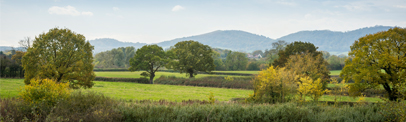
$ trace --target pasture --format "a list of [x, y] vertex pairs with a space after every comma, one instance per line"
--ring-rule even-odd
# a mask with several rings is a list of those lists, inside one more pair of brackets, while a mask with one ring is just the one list
[[340, 75], [341, 71], [342, 70], [331, 70], [330, 73], [330, 75]]
[[[147, 99], [148, 100], [159, 100], [163, 99], [171, 101], [194, 100], [208, 100], [207, 96], [212, 92], [216, 100], [221, 101], [228, 101], [234, 98], [244, 98], [248, 97], [248, 94], [252, 94], [254, 90], [232, 89], [220, 88], [204, 87], [184, 86], [170, 85], [148, 84], [144, 84], [121, 82], [108, 82], [94, 81], [95, 85], [90, 89], [83, 89], [86, 90], [98, 92], [103, 94], [117, 99], [132, 100], [136, 99], [141, 100]], [[18, 89], [24, 86], [23, 79], [0, 79], [0, 98], [4, 98], [17, 97], [19, 91]], [[354, 98], [347, 96], [343, 96], [341, 97], [337, 96], [337, 101], [344, 101], [355, 102], [360, 98]], [[324, 95], [318, 100], [323, 101], [334, 101], [335, 96]], [[372, 97], [366, 97], [364, 101], [373, 102], [382, 101], [378, 98]], [[306, 100], [312, 100], [307, 97]]]
[[[142, 100], [159, 100], [163, 99], [171, 101], [194, 100], [208, 100], [207, 96], [212, 92], [216, 99], [220, 101], [227, 101], [233, 98], [239, 98], [246, 97], [254, 92], [252, 90], [234, 89], [217, 88], [205, 87], [181, 86], [174, 85], [144, 84], [133, 83], [121, 82], [108, 82], [94, 81], [95, 85], [89, 89], [83, 89], [86, 90], [93, 91], [97, 92], [102, 93], [107, 96], [118, 99], [133, 100], [133, 99]], [[14, 97], [18, 96], [19, 88], [24, 86], [23, 79], [0, 79], [0, 98], [5, 98]]]

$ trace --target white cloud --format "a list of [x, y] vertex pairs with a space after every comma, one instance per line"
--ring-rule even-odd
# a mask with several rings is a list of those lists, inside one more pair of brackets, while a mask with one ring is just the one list
[[280, 1], [276, 1], [276, 3], [289, 6], [295, 6], [298, 5], [294, 2], [291, 2], [283, 0], [278, 0]]
[[92, 16], [94, 14], [91, 12], [82, 12], [82, 15]]
[[50, 7], [48, 10], [48, 13], [51, 14], [62, 15], [66, 15], [77, 16], [82, 15], [91, 16], [94, 14], [91, 12], [81, 12], [77, 11], [75, 7], [69, 6], [64, 7], [52, 6], [54, 7]]
[[176, 5], [176, 6], [172, 8], [172, 11], [177, 12], [175, 11], [179, 11], [185, 9], [185, 8], [179, 5]]
[[121, 10], [117, 7], [113, 7], [113, 8], [114, 11], [118, 11]]
[[406, 5], [394, 5], [394, 7], [401, 8], [406, 8]]

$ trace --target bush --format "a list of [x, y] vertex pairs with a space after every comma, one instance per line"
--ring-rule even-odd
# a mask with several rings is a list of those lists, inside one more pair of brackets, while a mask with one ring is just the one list
[[[85, 93], [81, 92], [73, 92], [70, 97], [59, 102], [54, 106], [44, 105], [40, 103], [29, 104], [21, 99], [12, 98], [4, 99], [0, 99], [0, 121], [294, 121], [317, 122], [335, 121], [339, 122], [344, 121], [368, 121], [377, 122], [389, 120], [401, 120], [399, 119], [394, 119], [402, 116], [398, 114], [391, 114], [391, 109], [383, 110], [380, 106], [392, 107], [385, 104], [355, 105], [353, 107], [346, 105], [335, 107], [322, 104], [310, 103], [299, 104], [294, 102], [271, 104], [248, 104], [222, 103], [208, 104], [211, 102], [199, 101], [183, 101], [179, 103], [164, 101], [152, 101], [146, 100], [131, 102], [121, 102], [110, 98], [103, 95], [92, 92]], [[402, 107], [397, 110], [405, 110]]]
[[47, 121], [57, 121], [61, 119], [72, 121], [120, 121], [122, 115], [116, 109], [119, 103], [118, 101], [111, 98], [107, 97], [102, 94], [91, 92], [84, 93], [80, 91], [72, 93], [68, 99], [61, 101], [55, 106], [47, 117]]
[[59, 100], [68, 98], [70, 93], [69, 84], [67, 83], [56, 83], [55, 81], [48, 79], [32, 79], [29, 85], [25, 85], [23, 89], [22, 88], [19, 94], [23, 100], [29, 103], [33, 103], [44, 102], [50, 105], [54, 105]]
[[340, 121], [383, 121], [388, 120], [380, 114], [381, 111], [379, 107], [375, 105], [369, 105], [350, 107], [349, 106], [335, 107], [312, 104], [299, 105], [295, 103], [291, 103], [276, 104], [272, 105], [266, 104], [257, 104], [253, 105], [247, 104], [191, 104], [163, 105], [147, 103], [141, 104], [128, 104], [124, 106], [120, 106], [119, 108], [123, 116], [123, 121], [284, 121], [303, 121], [307, 122]]
[[119, 102], [103, 95], [92, 92], [84, 93], [80, 92], [74, 92], [67, 98], [63, 100], [58, 101], [54, 106], [52, 106], [43, 102], [29, 103], [21, 99], [16, 98], [0, 99], [0, 121], [76, 121], [121, 121], [122, 116], [118, 109]]
[[294, 93], [296, 92], [297, 86], [293, 79], [293, 74], [292, 73], [285, 70], [285, 68], [275, 68], [271, 65], [268, 69], [264, 70], [263, 70], [251, 81], [253, 85], [254, 89], [254, 94], [249, 95], [249, 98], [246, 99], [246, 102], [263, 102], [267, 103], [286, 102], [292, 100], [294, 97]]
[[214, 77], [194, 78], [179, 78], [172, 76], [161, 76], [161, 77], [155, 80], [154, 83], [157, 84], [179, 85], [194, 86], [213, 87], [224, 88], [228, 88], [247, 89], [253, 89], [252, 84], [250, 83], [250, 79], [251, 81], [252, 77], [234, 77], [233, 80], [228, 80], [224, 78], [226, 77]]
[[150, 83], [148, 79], [146, 78], [118, 78], [102, 77], [97, 77], [93, 80], [98, 81], [103, 81], [118, 82], [130, 82], [137, 83], [148, 84]]

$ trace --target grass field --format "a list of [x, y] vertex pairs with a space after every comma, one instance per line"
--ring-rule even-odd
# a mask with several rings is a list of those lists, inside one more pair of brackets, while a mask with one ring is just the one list
[[341, 71], [342, 70], [331, 70], [330, 73], [330, 75], [339, 75]]
[[[90, 89], [86, 90], [99, 92], [111, 97], [119, 99], [124, 99], [128, 100], [132, 99], [145, 100], [143, 99], [158, 100], [163, 99], [173, 101], [190, 100], [208, 100], [207, 96], [212, 92], [217, 100], [222, 101], [227, 101], [233, 98], [239, 98], [246, 97], [254, 92], [252, 90], [232, 89], [219, 88], [201, 87], [185, 86], [167, 85], [163, 85], [153, 84], [155, 85], [145, 84], [130, 83], [120, 82], [108, 82], [94, 81], [95, 85]], [[24, 86], [23, 79], [0, 79], [0, 98], [16, 97], [18, 94], [18, 88]]]
[[[102, 93], [113, 98], [130, 100], [134, 99], [143, 100], [143, 99], [158, 100], [163, 99], [173, 101], [190, 100], [207, 100], [207, 96], [212, 92], [217, 100], [222, 101], [228, 101], [233, 98], [243, 98], [248, 97], [248, 94], [252, 94], [254, 92], [252, 90], [232, 89], [219, 88], [201, 87], [186, 86], [168, 85], [163, 85], [153, 84], [155, 85], [145, 84], [130, 83], [120, 82], [108, 82], [94, 81], [95, 85], [90, 89], [86, 90]], [[19, 88], [24, 87], [23, 79], [0, 79], [0, 98], [5, 98], [14, 97], [18, 96]], [[318, 100], [323, 101], [334, 101], [334, 96], [324, 95]], [[346, 96], [342, 96], [340, 101], [350, 101], [354, 102], [359, 99]], [[365, 100], [371, 102], [382, 101], [378, 98], [366, 97]], [[308, 97], [307, 100], [311, 100]]]

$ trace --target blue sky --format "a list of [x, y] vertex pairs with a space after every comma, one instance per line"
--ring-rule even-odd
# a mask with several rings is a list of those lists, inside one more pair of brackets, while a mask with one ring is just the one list
[[55, 27], [68, 28], [77, 33], [82, 34], [89, 40], [100, 38], [113, 38], [120, 41], [131, 42], [156, 43], [182, 37], [197, 35], [210, 32], [217, 30], [241, 30], [275, 39], [289, 34], [304, 30], [319, 30], [348, 31], [360, 28], [378, 25], [406, 27], [406, 0], [400, 0], [283, 0], [199, 0], [151, 1], [127, 0], [129, 1], [110, 0], [0, 0], [0, 36], [1, 46], [18, 46], [18, 41], [28, 37], [32, 38]]

